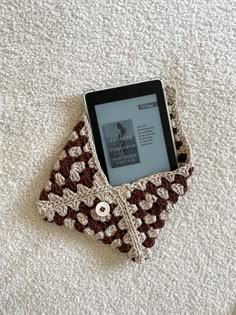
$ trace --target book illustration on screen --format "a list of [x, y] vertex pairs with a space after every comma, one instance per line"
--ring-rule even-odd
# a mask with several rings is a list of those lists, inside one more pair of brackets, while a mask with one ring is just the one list
[[129, 165], [140, 163], [140, 160], [136, 140], [134, 132], [133, 124], [131, 119], [120, 121], [105, 124], [103, 126], [103, 132], [106, 144], [109, 161], [111, 168], [115, 168], [124, 166]]

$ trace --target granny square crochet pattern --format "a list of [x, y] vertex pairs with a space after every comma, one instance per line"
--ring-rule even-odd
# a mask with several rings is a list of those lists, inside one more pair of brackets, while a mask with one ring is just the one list
[[[85, 112], [71, 134], [68, 142], [64, 148], [52, 171], [46, 186], [41, 193], [37, 206], [39, 212], [47, 222], [53, 222], [58, 225], [64, 225], [85, 234], [94, 239], [117, 248], [121, 252], [127, 254], [129, 258], [137, 262], [142, 262], [150, 256], [153, 247], [160, 231], [178, 199], [187, 192], [187, 179], [192, 175], [191, 149], [182, 130], [176, 109], [176, 97], [174, 88], [166, 86], [167, 99], [178, 157], [178, 168], [173, 171], [154, 174], [138, 180], [130, 184], [126, 184], [116, 187], [111, 186], [101, 168], [96, 152], [89, 123]], [[102, 216], [103, 206], [97, 212], [97, 205], [107, 205], [106, 213]]]

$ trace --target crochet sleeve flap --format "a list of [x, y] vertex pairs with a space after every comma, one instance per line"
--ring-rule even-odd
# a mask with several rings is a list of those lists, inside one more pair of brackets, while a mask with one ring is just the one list
[[[160, 230], [164, 225], [175, 203], [187, 190], [187, 180], [192, 173], [191, 150], [181, 127], [176, 108], [175, 89], [167, 87], [166, 92], [168, 104], [178, 157], [178, 169], [173, 171], [155, 174], [138, 180], [130, 184], [126, 184], [116, 187], [111, 186], [102, 170], [97, 157], [90, 127], [85, 112], [72, 132], [68, 141], [54, 167], [46, 186], [43, 190], [37, 203], [37, 209], [46, 221], [55, 223], [60, 226], [64, 225], [70, 228], [86, 234], [93, 239], [115, 247], [121, 252], [127, 254], [129, 258], [137, 262], [142, 262], [149, 257]], [[96, 210], [99, 205], [105, 205], [105, 213], [103, 206], [100, 212]]]

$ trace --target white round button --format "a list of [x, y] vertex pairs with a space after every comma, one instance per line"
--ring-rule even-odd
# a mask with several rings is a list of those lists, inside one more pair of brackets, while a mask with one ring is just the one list
[[110, 207], [108, 203], [104, 202], [99, 202], [96, 206], [95, 210], [97, 214], [98, 215], [103, 217], [108, 215], [110, 211]]

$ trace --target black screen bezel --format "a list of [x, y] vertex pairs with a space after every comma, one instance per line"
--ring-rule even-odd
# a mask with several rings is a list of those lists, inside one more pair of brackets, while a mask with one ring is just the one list
[[109, 175], [107, 169], [104, 152], [102, 144], [96, 112], [95, 107], [105, 103], [114, 102], [127, 99], [154, 94], [156, 95], [159, 107], [160, 114], [166, 146], [171, 171], [176, 169], [178, 167], [177, 162], [175, 151], [175, 145], [173, 139], [172, 133], [167, 106], [161, 80], [153, 80], [144, 82], [102, 90], [87, 92], [84, 97], [85, 103], [87, 110], [91, 126], [93, 136], [98, 158], [101, 166], [109, 182]]

